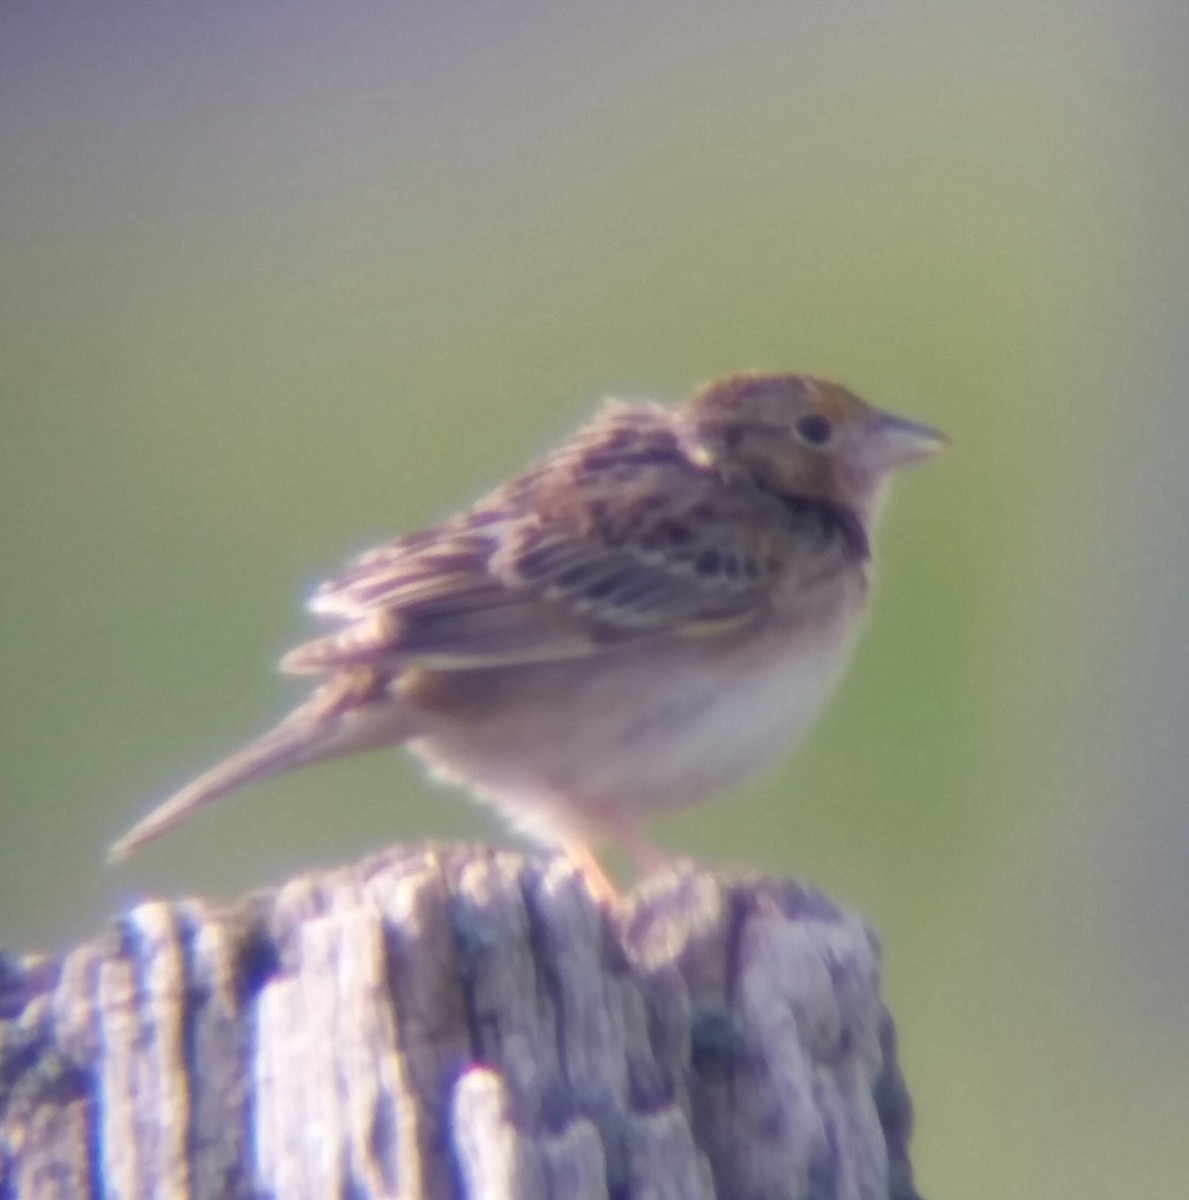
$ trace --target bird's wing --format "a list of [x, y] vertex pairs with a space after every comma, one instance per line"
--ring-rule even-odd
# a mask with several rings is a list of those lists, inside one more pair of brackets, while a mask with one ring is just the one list
[[625, 407], [613, 408], [550, 458], [453, 521], [371, 551], [320, 590], [311, 605], [316, 612], [346, 622], [340, 631], [296, 649], [283, 663], [287, 670], [306, 673], [385, 659], [452, 670], [587, 657], [629, 640], [716, 636], [741, 628], [765, 611], [789, 533], [780, 513], [745, 491], [727, 484], [688, 453], [662, 413]]

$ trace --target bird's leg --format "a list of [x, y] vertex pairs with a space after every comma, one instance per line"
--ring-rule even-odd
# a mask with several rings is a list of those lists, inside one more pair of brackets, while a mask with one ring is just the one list
[[619, 809], [609, 811], [602, 816], [600, 822], [601, 829], [609, 843], [623, 849], [627, 853], [643, 877], [671, 867], [671, 859], [666, 853], [651, 843], [641, 831], [639, 825]]
[[[672, 865], [669, 856], [650, 842], [641, 832], [637, 824], [618, 810], [601, 814], [596, 831], [606, 843], [626, 851], [643, 877], [668, 868]], [[572, 838], [564, 843], [564, 851], [581, 873], [593, 898], [615, 911], [621, 910], [624, 899], [587, 842]]]
[[596, 902], [614, 912], [620, 911], [623, 904], [623, 898], [594, 853], [586, 842], [576, 839], [567, 839], [562, 845], [563, 852], [581, 875], [589, 893]]

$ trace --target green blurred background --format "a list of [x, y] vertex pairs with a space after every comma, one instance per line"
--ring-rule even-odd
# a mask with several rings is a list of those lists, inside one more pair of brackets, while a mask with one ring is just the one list
[[0, 942], [24, 948], [65, 946], [143, 894], [231, 894], [406, 837], [510, 838], [487, 813], [428, 785], [403, 756], [384, 754], [291, 777], [229, 803], [123, 868], [106, 868], [103, 847], [165, 791], [280, 715], [301, 690], [271, 674], [278, 653], [312, 631], [299, 602], [352, 551], [446, 513], [524, 463], [613, 391], [679, 398], [696, 382], [747, 366], [817, 370], [954, 435], [953, 453], [902, 481], [883, 527], [881, 589], [867, 638], [837, 699], [804, 751], [766, 782], [654, 830], [671, 851], [805, 876], [868, 914], [885, 942], [887, 984], [919, 1113], [915, 1158], [923, 1191], [935, 1197], [1182, 1197], [1189, 1194], [1189, 644], [1183, 622], [1189, 566], [1189, 400], [1189, 7], [1182, 0], [726, 3], [92, 4], [6, 0], [0, 11], [0, 814]]

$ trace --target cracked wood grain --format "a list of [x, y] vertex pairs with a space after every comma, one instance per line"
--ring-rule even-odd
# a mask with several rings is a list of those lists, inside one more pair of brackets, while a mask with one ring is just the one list
[[916, 1200], [907, 1150], [912, 1111], [896, 1060], [894, 1029], [879, 996], [879, 949], [863, 922], [800, 884], [684, 869], [646, 883], [615, 918], [597, 908], [568, 864], [464, 847], [403, 847], [353, 867], [312, 875], [225, 908], [195, 900], [139, 905], [104, 935], [59, 958], [0, 959], [0, 1200], [92, 1200], [147, 1197], [341, 1200]]

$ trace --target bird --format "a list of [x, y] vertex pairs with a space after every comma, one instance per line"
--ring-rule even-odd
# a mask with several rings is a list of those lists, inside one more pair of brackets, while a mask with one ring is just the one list
[[165, 800], [112, 846], [111, 857], [123, 859], [232, 791], [283, 772], [352, 753], [403, 744], [433, 775], [494, 806], [526, 836], [569, 855], [596, 899], [614, 905], [620, 897], [595, 852], [608, 844], [624, 849], [647, 871], [666, 861], [641, 830], [649, 818], [714, 797], [758, 772], [801, 740], [843, 671], [870, 603], [873, 536], [892, 475], [949, 444], [941, 432], [874, 407], [840, 384], [802, 374], [746, 372], [705, 384], [675, 407], [648, 400], [607, 399], [588, 424], [524, 471], [455, 516], [367, 551], [319, 588], [308, 605], [328, 629], [283, 657], [281, 670], [317, 681], [311, 696], [278, 725]]

